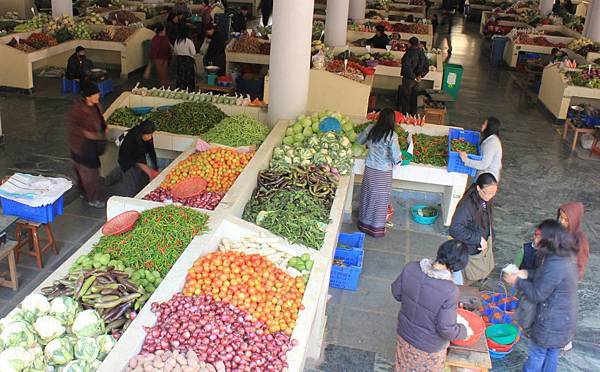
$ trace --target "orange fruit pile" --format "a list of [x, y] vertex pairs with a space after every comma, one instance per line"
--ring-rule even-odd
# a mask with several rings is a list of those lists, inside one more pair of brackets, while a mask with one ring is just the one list
[[189, 270], [183, 292], [185, 296], [202, 295], [211, 295], [214, 299], [232, 304], [239, 308], [247, 311], [256, 319], [266, 324], [270, 333], [282, 331], [290, 336], [295, 326], [299, 310], [303, 309], [302, 300], [305, 288], [303, 277], [294, 278], [284, 271], [278, 268], [266, 258], [257, 254], [248, 255], [238, 252], [216, 252], [198, 259]]
[[203, 152], [198, 152], [191, 155], [186, 159], [180, 162], [165, 178], [161, 185], [162, 188], [169, 189], [182, 180], [189, 177], [198, 176], [204, 178], [207, 182], [207, 191], [218, 192], [226, 192], [232, 185], [253, 156], [255, 152], [241, 153], [229, 148], [216, 147]]

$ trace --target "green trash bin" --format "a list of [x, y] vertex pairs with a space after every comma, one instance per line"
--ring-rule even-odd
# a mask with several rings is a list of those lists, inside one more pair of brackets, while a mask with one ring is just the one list
[[450, 96], [456, 100], [458, 96], [461, 84], [463, 69], [462, 65], [447, 63], [444, 64], [443, 87], [443, 91]]

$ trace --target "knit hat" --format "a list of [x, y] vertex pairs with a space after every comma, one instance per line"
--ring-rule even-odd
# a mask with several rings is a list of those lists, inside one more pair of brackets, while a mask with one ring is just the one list
[[91, 97], [92, 95], [100, 93], [99, 89], [98, 88], [95, 84], [87, 83], [86, 84], [82, 84], [82, 88], [81, 91], [82, 95], [84, 98]]

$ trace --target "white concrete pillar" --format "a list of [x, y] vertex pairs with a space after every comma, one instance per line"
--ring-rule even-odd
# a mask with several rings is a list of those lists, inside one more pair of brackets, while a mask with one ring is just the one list
[[325, 27], [325, 44], [330, 47], [337, 47], [346, 45], [347, 39], [347, 25], [349, 6], [349, 0], [327, 0], [326, 18]]
[[51, 1], [52, 7], [52, 15], [53, 17], [57, 17], [65, 15], [73, 16], [73, 5], [72, 0], [53, 0]]
[[366, 9], [366, 0], [350, 0], [349, 3], [349, 13], [348, 17], [352, 20], [360, 20], [365, 19]]
[[541, 0], [539, 4], [540, 13], [544, 16], [546, 16], [552, 12], [552, 9], [554, 4], [554, 0]]
[[597, 42], [600, 42], [600, 0], [594, 0], [588, 7], [585, 25], [584, 28], [584, 35], [589, 38]]
[[294, 119], [299, 115], [305, 113], [307, 107], [310, 75], [312, 27], [314, 0], [274, 0], [269, 79], [269, 119], [272, 125], [281, 119]]

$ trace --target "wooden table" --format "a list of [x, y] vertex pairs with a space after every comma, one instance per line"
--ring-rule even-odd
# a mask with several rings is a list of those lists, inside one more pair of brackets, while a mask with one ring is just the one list
[[566, 140], [568, 134], [569, 128], [574, 132], [573, 136], [573, 140], [571, 146], [571, 151], [575, 150], [577, 144], [577, 140], [580, 133], [589, 134], [594, 134], [596, 128], [582, 128], [576, 127], [570, 119], [566, 119], [563, 127], [562, 140]]
[[[446, 365], [452, 371], [456, 371], [461, 368], [483, 371], [487, 371], [492, 368], [492, 365], [487, 346], [487, 340], [484, 333], [475, 345], [465, 346], [459, 346], [450, 344], [446, 361]], [[466, 286], [459, 286], [459, 300], [467, 309], [481, 306], [481, 301], [480, 295], [477, 288]]]

